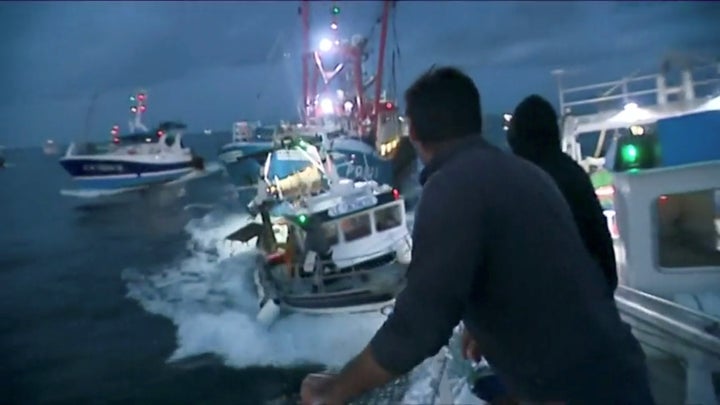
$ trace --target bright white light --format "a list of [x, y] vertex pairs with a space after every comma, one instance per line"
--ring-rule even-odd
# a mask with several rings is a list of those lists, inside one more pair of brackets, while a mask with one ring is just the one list
[[325, 38], [321, 40], [319, 44], [319, 49], [324, 52], [326, 52], [332, 49], [333, 44], [332, 41], [326, 38]]
[[627, 103], [624, 107], [624, 110], [628, 111], [629, 110], [634, 110], [638, 109], [638, 105], [636, 103], [632, 102], [629, 102], [631, 103]]
[[344, 100], [344, 94], [343, 90], [339, 89], [338, 89], [336, 93], [339, 100]]
[[351, 112], [353, 107], [353, 103], [350, 101], [346, 101], [343, 106], [344, 106], [344, 108], [347, 113]]
[[505, 121], [510, 121], [512, 118], [512, 114], [505, 113], [504, 115], [503, 113], [503, 117]]
[[337, 24], [333, 22], [334, 23], [331, 23], [330, 27], [332, 30], [336, 30], [338, 29], [338, 25]]
[[320, 108], [322, 113], [325, 114], [331, 114], [334, 112], [334, 108], [332, 100], [325, 98], [320, 101]]

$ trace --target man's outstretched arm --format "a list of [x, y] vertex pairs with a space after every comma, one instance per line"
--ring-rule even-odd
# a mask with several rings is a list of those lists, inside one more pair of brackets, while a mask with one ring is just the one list
[[430, 181], [426, 184], [422, 199], [417, 209], [413, 239], [413, 257], [408, 271], [406, 288], [397, 298], [394, 310], [366, 348], [356, 357], [346, 365], [335, 380], [333, 391], [344, 401], [387, 383], [396, 377], [407, 372], [425, 359], [437, 353], [441, 347], [447, 343], [454, 327], [460, 322], [475, 281], [476, 270], [481, 266], [482, 231], [483, 227], [480, 221], [480, 209], [471, 196], [463, 195], [463, 188], [454, 188], [452, 182], [442, 182], [442, 177]]

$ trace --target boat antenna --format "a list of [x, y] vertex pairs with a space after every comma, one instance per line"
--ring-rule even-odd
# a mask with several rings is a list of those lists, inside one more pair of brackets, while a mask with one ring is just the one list
[[[135, 133], [138, 129], [144, 132], [148, 132], [149, 131], [142, 121], [142, 118], [147, 108], [147, 92], [141, 89], [131, 96], [130, 97], [131, 106], [130, 111], [132, 119], [129, 122], [129, 128], [131, 133]], [[160, 131], [157, 135], [161, 135]]]
[[83, 133], [83, 141], [87, 141], [89, 135], [90, 127], [91, 120], [94, 109], [96, 102], [100, 95], [100, 91], [96, 90], [91, 96], [89, 105], [87, 111], [86, 116]]

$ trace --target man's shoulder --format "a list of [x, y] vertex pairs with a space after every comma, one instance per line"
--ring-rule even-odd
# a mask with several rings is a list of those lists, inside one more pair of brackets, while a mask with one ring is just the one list
[[429, 180], [427, 185], [432, 182], [436, 184], [461, 183], [466, 187], [470, 184], [479, 184], [477, 180], [485, 176], [492, 175], [496, 167], [503, 164], [503, 162], [514, 157], [492, 146], [484, 146], [482, 147], [471, 147], [459, 154], [453, 159], [441, 167]]

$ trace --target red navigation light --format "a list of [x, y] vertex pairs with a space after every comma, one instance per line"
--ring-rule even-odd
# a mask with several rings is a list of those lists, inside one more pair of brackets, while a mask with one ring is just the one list
[[386, 109], [391, 110], [393, 108], [393, 104], [391, 102], [387, 102], [385, 105]]
[[115, 125], [111, 128], [114, 130], [119, 130], [119, 125]]
[[145, 105], [141, 105], [140, 107], [140, 111], [143, 112], [145, 112], [146, 108], [146, 106]]
[[142, 102], [143, 101], [145, 100], [145, 94], [143, 93], [138, 93], [137, 97], [138, 101]]
[[396, 189], [392, 189], [392, 194], [394, 199], [397, 200], [400, 198], [400, 192]]
[[120, 141], [118, 137], [113, 137], [113, 143], [118, 144]]
[[157, 136], [160, 137], [163, 135], [164, 135], [164, 131], [160, 130], [157, 131]]
[[118, 134], [118, 131], [117, 130], [113, 128], [111, 131], [111, 134], [114, 136]]

